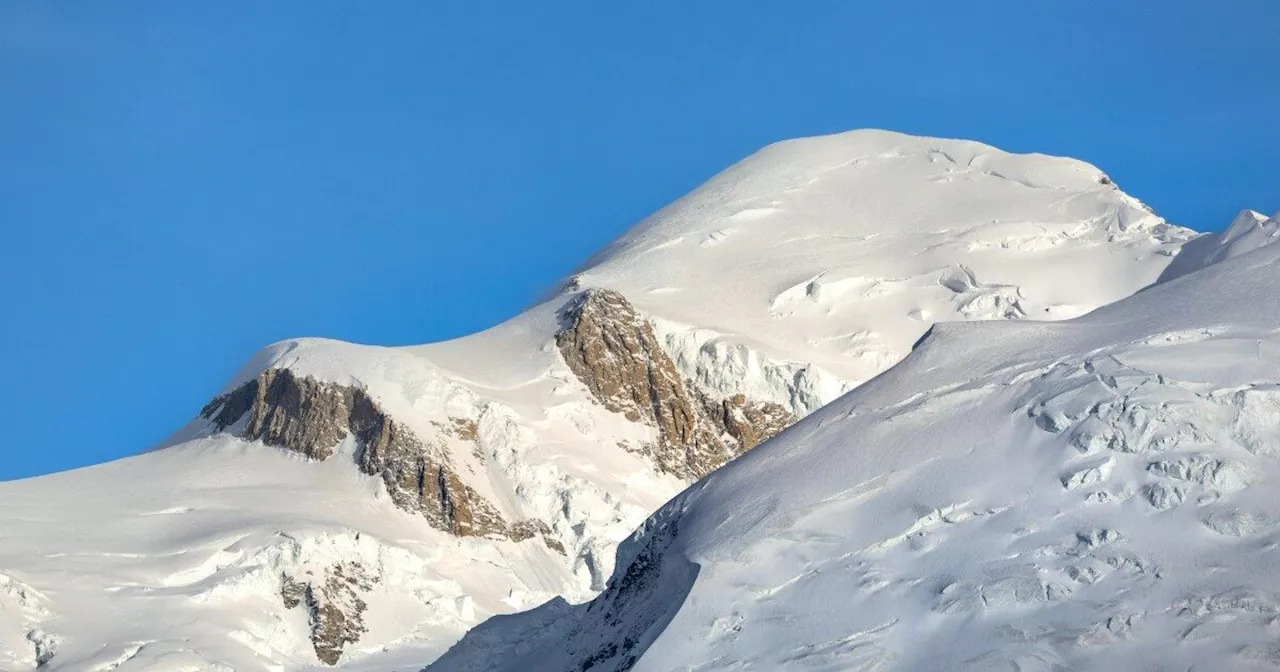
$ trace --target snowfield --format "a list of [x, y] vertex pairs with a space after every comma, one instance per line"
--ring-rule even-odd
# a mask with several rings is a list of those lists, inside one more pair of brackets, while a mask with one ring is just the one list
[[[303, 338], [266, 347], [188, 424], [162, 445], [126, 460], [0, 486], [0, 669], [72, 672], [167, 670], [392, 670], [445, 669], [853, 669], [880, 664], [895, 669], [1101, 666], [1101, 660], [1246, 661], [1280, 656], [1265, 643], [1277, 604], [1270, 601], [1273, 439], [1280, 425], [1268, 277], [1275, 220], [1246, 213], [1221, 235], [1202, 236], [1167, 223], [1092, 166], [1068, 158], [1011, 154], [973, 142], [860, 131], [772, 144], [650, 217], [585, 263], [535, 307], [494, 329], [453, 341], [398, 349]], [[739, 453], [745, 454], [683, 492], [693, 481]]]
[[865, 381], [900, 359], [929, 324], [960, 319], [1059, 319], [1073, 317], [1128, 295], [1153, 281], [1192, 232], [1167, 224], [1141, 203], [1119, 191], [1100, 169], [1067, 158], [1010, 154], [976, 142], [929, 139], [875, 131], [861, 131], [775, 144], [739, 163], [641, 223], [587, 262], [576, 277], [580, 285], [612, 287], [630, 298], [642, 312], [721, 336], [773, 358], [805, 363], [848, 386]]
[[[1272, 293], [1280, 274], [1280, 246], [1266, 246], [1229, 257], [1080, 318], [1058, 323], [996, 322], [939, 324], [903, 362], [698, 483], [662, 508], [621, 549], [609, 590], [587, 606], [553, 605], [484, 625], [431, 669], [711, 670], [732, 669], [876, 670], [1264, 670], [1280, 668], [1280, 309]], [[485, 647], [486, 663], [477, 667], [477, 646]]]

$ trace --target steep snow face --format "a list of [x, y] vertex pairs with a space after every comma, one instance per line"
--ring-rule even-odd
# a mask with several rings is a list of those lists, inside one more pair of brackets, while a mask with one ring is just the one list
[[537, 659], [542, 669], [643, 670], [698, 669], [1039, 669], [1274, 669], [1280, 662], [1280, 309], [1272, 291], [1280, 277], [1280, 247], [1264, 245], [1076, 319], [1058, 323], [940, 324], [905, 361], [703, 480], [661, 509], [623, 547], [608, 589], [589, 605], [575, 609], [556, 604], [485, 625], [431, 669], [477, 669], [476, 641], [486, 643], [489, 669], [517, 669]]
[[[561, 597], [584, 602], [606, 587], [617, 544], [661, 504], [699, 477], [895, 363], [933, 322], [974, 319], [1033, 320], [1071, 317], [1136, 291], [1154, 280], [1191, 233], [1166, 224], [1092, 167], [1071, 159], [1010, 154], [976, 143], [862, 131], [777, 144], [740, 163], [649, 219], [592, 259], [546, 301], [486, 332], [444, 343], [393, 349], [306, 338], [274, 344], [256, 355], [199, 416], [157, 451], [107, 465], [0, 487], [0, 657], [48, 670], [293, 669], [334, 664], [347, 669], [389, 670], [405, 661], [428, 663], [477, 622]], [[1197, 464], [1169, 465], [1170, 474], [1212, 468]]]
[[1220, 233], [1208, 234], [1187, 243], [1177, 257], [1161, 274], [1160, 281], [1166, 281], [1274, 242], [1280, 234], [1280, 213], [1270, 218], [1255, 211], [1246, 209], [1240, 212], [1227, 228]]

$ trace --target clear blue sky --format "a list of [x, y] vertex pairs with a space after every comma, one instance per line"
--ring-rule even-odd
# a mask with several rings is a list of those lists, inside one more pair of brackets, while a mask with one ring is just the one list
[[428, 342], [474, 332], [512, 315], [603, 243], [730, 163], [773, 140], [864, 127], [979, 139], [1008, 149], [1071, 155], [1093, 162], [1167, 218], [1202, 230], [1222, 226], [1239, 208], [1280, 209], [1280, 2], [1261, 0], [1098, 2], [556, 2], [297, 2], [5, 2], [0, 7], [0, 272], [4, 306], [0, 343], [0, 478], [14, 478], [90, 464], [141, 451], [187, 421], [257, 347], [286, 337], [316, 335], [381, 344]]

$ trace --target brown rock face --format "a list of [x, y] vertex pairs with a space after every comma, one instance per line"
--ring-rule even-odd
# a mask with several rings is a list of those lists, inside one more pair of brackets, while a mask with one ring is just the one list
[[[200, 413], [222, 432], [248, 414], [241, 436], [321, 460], [329, 458], [341, 441], [352, 435], [358, 443], [357, 465], [365, 473], [381, 477], [397, 507], [421, 514], [432, 526], [459, 536], [497, 536], [515, 538], [511, 527], [493, 506], [459, 478], [446, 451], [439, 445], [422, 441], [412, 431], [391, 419], [363, 389], [296, 376], [287, 369], [271, 369], [232, 392], [216, 397]], [[455, 433], [474, 435], [474, 422], [455, 420]]]
[[357, 641], [367, 630], [363, 622], [363, 614], [368, 606], [359, 594], [372, 588], [372, 581], [359, 563], [340, 562], [329, 567], [322, 581], [297, 580], [288, 576], [282, 577], [281, 597], [287, 610], [303, 605], [307, 609], [311, 631], [311, 640], [318, 659], [329, 665], [336, 665], [346, 645]]
[[346, 418], [354, 395], [349, 388], [311, 380], [301, 381], [286, 370], [268, 370], [259, 375], [257, 379], [226, 395], [226, 401], [211, 418], [210, 412], [219, 399], [210, 403], [202, 413], [222, 430], [239, 420], [247, 412], [251, 413], [242, 434], [244, 438], [286, 448], [315, 459], [323, 460], [331, 455], [335, 446], [347, 435]]
[[697, 479], [785, 428], [793, 419], [789, 411], [776, 403], [748, 401], [742, 394], [723, 400], [708, 399], [680, 376], [673, 361], [662, 349], [652, 327], [620, 293], [611, 290], [589, 289], [577, 297], [561, 314], [562, 326], [555, 339], [565, 362], [603, 406], [632, 420], [656, 427], [659, 441], [643, 449], [661, 470], [689, 480]]
[[782, 431], [794, 421], [792, 414], [779, 404], [768, 402], [755, 402], [747, 400], [743, 394], [738, 394], [718, 402], [704, 397], [702, 399], [708, 417], [715, 426], [732, 437], [737, 442], [740, 452], [744, 452]]
[[555, 538], [549, 526], [541, 520], [535, 519], [526, 519], [511, 525], [509, 529], [509, 537], [514, 541], [521, 541], [539, 536], [547, 547], [563, 555], [567, 555], [566, 550], [561, 542]]

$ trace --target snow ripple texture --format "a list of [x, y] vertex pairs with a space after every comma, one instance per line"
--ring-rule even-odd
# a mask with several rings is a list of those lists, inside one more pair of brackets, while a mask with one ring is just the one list
[[[1280, 247], [1266, 246], [1218, 262], [1078, 319], [1060, 323], [978, 323], [939, 325], [905, 361], [705, 479], [664, 507], [622, 547], [609, 589], [589, 605], [560, 616], [565, 625], [513, 643], [490, 669], [519, 669], [523, 661], [542, 660], [546, 669], [1066, 670], [1173, 669], [1262, 670], [1280, 668], [1280, 304], [1271, 295], [1280, 274]], [[430, 670], [466, 669], [466, 640]], [[503, 637], [489, 630], [490, 652], [502, 650]], [[647, 594], [625, 594], [639, 580]]]

